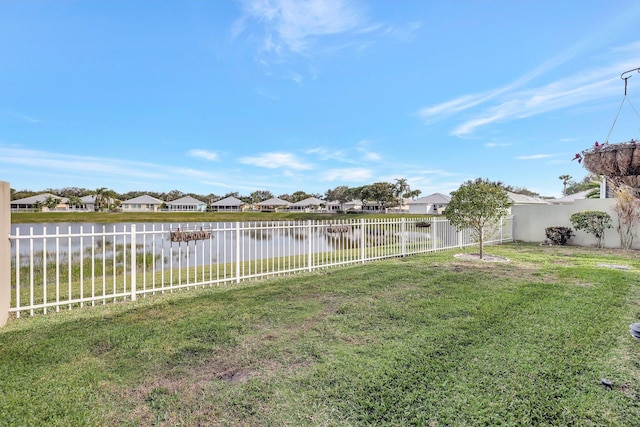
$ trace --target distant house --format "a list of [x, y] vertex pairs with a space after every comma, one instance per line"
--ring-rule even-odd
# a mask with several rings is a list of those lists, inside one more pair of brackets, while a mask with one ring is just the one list
[[94, 195], [88, 195], [80, 198], [82, 205], [76, 209], [79, 209], [77, 210], [94, 211], [95, 209], [95, 200], [96, 196]]
[[[511, 192], [507, 191], [508, 196], [512, 206], [527, 205], [551, 205], [550, 201], [545, 199], [540, 198]], [[509, 207], [509, 213], [512, 211]]]
[[547, 205], [551, 203], [548, 200], [537, 197], [529, 196], [521, 194], [511, 192], [507, 191], [509, 199], [513, 205]]
[[285, 210], [292, 204], [287, 201], [277, 198], [273, 198], [254, 204], [261, 212], [275, 212]]
[[218, 212], [239, 212], [244, 211], [247, 205], [246, 203], [233, 196], [230, 196], [223, 199], [217, 201], [211, 204], [212, 210]]
[[335, 213], [339, 211], [342, 211], [342, 206], [341, 202], [335, 200], [326, 203], [326, 211], [330, 213]]
[[148, 195], [144, 195], [122, 202], [122, 210], [125, 212], [157, 212], [164, 203], [163, 201]]
[[401, 200], [401, 204], [386, 209], [387, 214], [388, 213], [408, 213], [409, 211], [409, 205], [408, 203], [413, 200], [409, 198], [402, 198]]
[[295, 211], [314, 212], [322, 211], [325, 206], [326, 206], [326, 202], [315, 197], [311, 197], [292, 204], [289, 206], [289, 210]]
[[342, 204], [343, 209], [342, 210], [346, 212], [347, 211], [362, 211], [363, 204], [362, 200], [354, 199], [350, 201]]
[[594, 190], [586, 190], [581, 192], [580, 192], [569, 195], [556, 199], [550, 199], [549, 202], [553, 204], [557, 204], [561, 205], [564, 204], [571, 204], [577, 200], [586, 199], [588, 194]]
[[25, 198], [14, 200], [10, 202], [10, 207], [12, 211], [31, 210], [43, 208], [43, 210], [48, 210], [50, 209], [42, 206], [50, 199], [57, 199], [60, 201], [54, 209], [57, 210], [66, 210], [68, 199], [64, 197], [59, 196], [48, 193], [45, 193]]
[[376, 201], [368, 201], [364, 202], [363, 200], [361, 207], [362, 212], [371, 213], [381, 213], [385, 212], [385, 207], [378, 202]]
[[408, 202], [410, 214], [442, 215], [451, 198], [450, 196], [440, 193], [433, 193], [433, 194], [414, 200]]
[[186, 196], [181, 198], [171, 201], [165, 203], [168, 211], [205, 212], [207, 207], [206, 203], [194, 198], [190, 196]]

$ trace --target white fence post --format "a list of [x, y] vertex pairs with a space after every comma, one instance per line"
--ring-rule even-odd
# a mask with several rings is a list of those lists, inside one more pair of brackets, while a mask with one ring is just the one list
[[137, 287], [136, 281], [137, 273], [136, 269], [137, 265], [137, 261], [136, 244], [137, 246], [136, 237], [136, 224], [131, 224], [130, 235], [131, 247], [130, 262], [131, 266], [130, 269], [131, 273], [130, 276], [131, 282], [131, 300], [134, 301], [137, 299]]
[[406, 256], [406, 249], [407, 235], [407, 231], [406, 218], [402, 217], [404, 218], [401, 218], [401, 256]]
[[361, 263], [365, 263], [366, 261], [366, 233], [365, 227], [366, 229], [366, 223], [364, 218], [362, 218], [361, 220], [360, 218], [361, 239]]
[[236, 245], [235, 250], [236, 254], [235, 261], [235, 270], [236, 278], [235, 282], [240, 283], [241, 268], [240, 261], [241, 251], [240, 253], [241, 237], [241, 232], [240, 228], [241, 224], [240, 222], [235, 222], [236, 232]]
[[11, 252], [11, 247], [9, 238], [10, 234], [11, 215], [10, 206], [10, 187], [8, 182], [0, 181], [0, 327], [4, 326], [8, 320], [9, 314], [11, 295], [11, 268], [10, 264]]
[[439, 221], [439, 219], [432, 220], [432, 224], [430, 228], [431, 238], [432, 250], [435, 251], [438, 249], [437, 244], [437, 229]]
[[307, 258], [308, 267], [307, 269], [310, 273], [313, 269], [313, 232], [312, 221], [308, 219], [307, 224], [308, 246], [307, 251], [308, 249], [308, 260]]

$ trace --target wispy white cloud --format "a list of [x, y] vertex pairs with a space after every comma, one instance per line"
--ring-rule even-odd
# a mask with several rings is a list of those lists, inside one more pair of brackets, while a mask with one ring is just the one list
[[269, 169], [286, 168], [296, 170], [306, 170], [313, 169], [313, 165], [303, 162], [290, 153], [282, 153], [277, 152], [273, 153], [265, 153], [258, 156], [243, 157], [239, 161], [243, 164], [267, 168]]
[[373, 161], [377, 162], [381, 160], [382, 156], [376, 152], [375, 152], [369, 148], [373, 145], [372, 141], [364, 139], [366, 140], [360, 140], [356, 146], [356, 150], [362, 154], [362, 158], [366, 161]]
[[383, 158], [378, 153], [372, 152], [365, 152], [364, 155], [364, 159], [368, 161], [379, 161]]
[[323, 172], [321, 179], [323, 181], [343, 181], [365, 182], [370, 179], [373, 175], [373, 171], [369, 169], [365, 168], [347, 168], [343, 169], [330, 169]]
[[302, 83], [303, 79], [303, 75], [302, 74], [290, 71], [285, 74], [285, 79], [290, 80], [298, 84]]
[[417, 21], [413, 21], [408, 23], [404, 25], [396, 26], [390, 26], [385, 29], [383, 35], [391, 38], [403, 43], [408, 43], [414, 41], [423, 25], [422, 23]]
[[215, 174], [205, 171], [189, 168], [180, 168], [146, 162], [133, 161], [103, 157], [75, 155], [64, 154], [41, 150], [30, 149], [12, 146], [0, 145], [0, 164], [20, 166], [23, 171], [28, 171], [32, 169], [37, 172], [52, 175], [72, 171], [76, 174], [84, 174], [84, 180], [121, 180], [125, 178], [129, 181], [140, 180], [140, 182], [158, 182], [173, 179], [205, 179], [212, 180], [218, 178]]
[[490, 143], [485, 143], [485, 147], [490, 148], [496, 148], [512, 146], [514, 144], [510, 143], [504, 143], [488, 142]]
[[521, 160], [536, 160], [550, 158], [558, 156], [554, 154], [532, 154], [534, 155], [517, 156], [516, 159]]
[[342, 0], [242, 0], [241, 2], [245, 15], [234, 25], [233, 30], [236, 37], [247, 29], [246, 22], [248, 18], [263, 24], [265, 33], [263, 47], [265, 51], [280, 52], [286, 50], [299, 53], [308, 49], [312, 39], [317, 37], [355, 32], [368, 27], [367, 19], [363, 7], [353, 2]]
[[206, 171], [199, 170], [190, 168], [173, 168], [172, 171], [177, 174], [184, 177], [190, 178], [207, 179], [211, 179], [212, 174]]
[[343, 162], [348, 162], [348, 156], [346, 151], [344, 150], [329, 149], [325, 147], [318, 147], [307, 150], [305, 153], [317, 156], [319, 159], [324, 161], [329, 160], [335, 160]]
[[560, 65], [584, 50], [585, 44], [579, 44], [566, 51], [566, 56], [560, 55], [542, 64], [513, 82], [494, 90], [481, 93], [465, 95], [443, 103], [423, 108], [416, 113], [419, 118], [427, 124], [457, 115], [467, 110], [471, 110], [472, 114], [466, 116], [453, 130], [451, 134], [459, 137], [471, 134], [480, 127], [495, 123], [516, 120], [576, 106], [623, 93], [619, 75], [621, 70], [637, 67], [635, 60], [640, 54], [640, 43], [633, 43], [626, 46], [611, 50], [606, 57], [599, 62], [605, 62], [606, 66], [595, 66], [590, 69], [564, 77], [540, 86], [526, 88], [525, 86], [548, 71]]
[[466, 95], [443, 103], [428, 107], [424, 107], [417, 112], [417, 116], [424, 122], [428, 124], [438, 120], [455, 114], [480, 104], [491, 97], [490, 95], [473, 94], [475, 95]]
[[41, 123], [41, 120], [38, 119], [24, 114], [13, 112], [7, 112], [4, 114], [6, 114], [11, 117], [24, 121], [35, 124], [37, 123]]
[[528, 83], [563, 62], [567, 61], [574, 55], [567, 52], [543, 63], [534, 69], [511, 82], [501, 87], [488, 91], [474, 94], [464, 95], [449, 101], [433, 106], [420, 109], [417, 114], [424, 122], [429, 123], [456, 114], [492, 100], [493, 99], [510, 92]]
[[19, 165], [29, 168], [45, 169], [66, 171], [70, 170], [110, 175], [125, 175], [151, 179], [161, 177], [163, 174], [159, 172], [153, 172], [153, 168], [148, 164], [137, 162], [86, 156], [70, 155], [30, 149], [6, 147], [0, 146], [0, 163]]
[[613, 94], [620, 88], [617, 73], [613, 73], [611, 68], [592, 71], [553, 82], [541, 87], [510, 93], [508, 99], [496, 105], [491, 106], [477, 113], [475, 117], [468, 120], [459, 125], [453, 130], [452, 134], [458, 136], [470, 134], [479, 127], [493, 123], [520, 119], [574, 106], [604, 98]]
[[192, 157], [196, 157], [204, 159], [210, 161], [219, 161], [220, 157], [218, 153], [216, 152], [211, 151], [202, 149], [191, 149], [193, 150], [189, 150], [188, 155]]
[[[259, 41], [258, 53], [255, 60], [266, 67], [290, 65], [293, 57], [329, 56], [346, 49], [357, 52], [367, 48], [376, 37], [382, 37], [384, 29], [382, 25], [371, 21], [367, 8], [361, 0], [238, 0], [241, 5], [243, 14], [231, 27], [231, 40], [236, 40], [243, 36], [250, 42]], [[304, 74], [288, 70], [284, 72], [283, 78], [299, 83], [303, 80]], [[318, 71], [310, 69], [310, 78], [317, 78]]]

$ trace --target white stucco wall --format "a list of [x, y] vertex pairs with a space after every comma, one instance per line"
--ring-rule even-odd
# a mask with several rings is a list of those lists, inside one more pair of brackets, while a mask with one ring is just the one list
[[[545, 228], [553, 226], [563, 226], [574, 229], [574, 236], [568, 244], [583, 246], [595, 246], [597, 240], [594, 236], [583, 231], [575, 231], [569, 217], [574, 213], [584, 211], [605, 211], [612, 217], [612, 229], [606, 229], [604, 242], [606, 247], [615, 248], [620, 248], [620, 239], [617, 231], [618, 219], [614, 209], [616, 199], [584, 199], [565, 205], [527, 205], [513, 206], [511, 211], [514, 217], [514, 239], [527, 242], [542, 242], [546, 239]], [[634, 250], [640, 248], [640, 238], [637, 231], [633, 246]]]
[[412, 214], [427, 214], [429, 205], [423, 204], [409, 204], [409, 213]]

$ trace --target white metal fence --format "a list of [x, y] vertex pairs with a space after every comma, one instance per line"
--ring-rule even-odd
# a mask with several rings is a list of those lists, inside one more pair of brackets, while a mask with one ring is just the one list
[[[126, 300], [135, 300], [139, 297], [189, 288], [238, 283], [242, 281], [336, 266], [475, 245], [468, 229], [459, 232], [444, 219], [428, 218], [420, 219], [390, 218], [332, 221], [221, 223], [183, 224], [178, 225], [158, 224], [68, 225], [19, 226], [9, 237], [11, 242], [11, 302], [9, 311], [18, 317], [24, 313], [33, 314]], [[485, 231], [485, 243], [512, 241], [512, 218], [505, 218], [496, 229]]]

